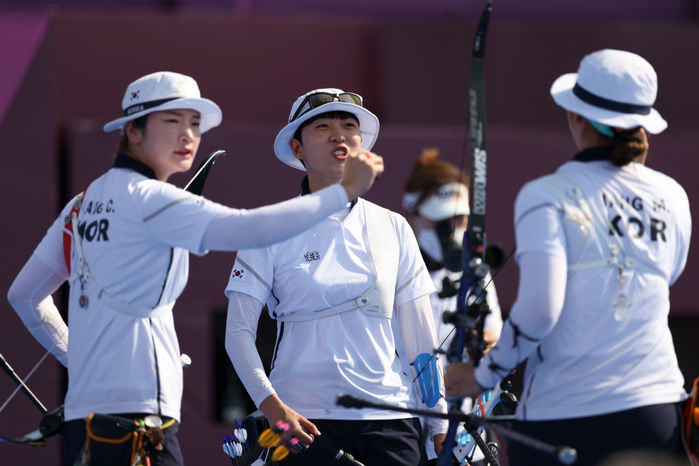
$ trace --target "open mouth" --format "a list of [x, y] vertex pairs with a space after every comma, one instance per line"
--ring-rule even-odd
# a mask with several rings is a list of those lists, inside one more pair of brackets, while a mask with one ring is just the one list
[[341, 147], [339, 147], [332, 152], [332, 154], [335, 158], [339, 160], [343, 160], [347, 158], [348, 151], [347, 148]]
[[181, 157], [186, 158], [192, 155], [192, 150], [188, 149], [181, 149], [183, 150], [178, 150], [174, 152]]

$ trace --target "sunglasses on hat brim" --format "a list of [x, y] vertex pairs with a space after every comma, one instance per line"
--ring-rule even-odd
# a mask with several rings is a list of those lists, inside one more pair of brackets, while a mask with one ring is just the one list
[[325, 104], [337, 101], [363, 106], [363, 100], [361, 96], [355, 93], [349, 92], [345, 92], [337, 94], [326, 92], [317, 92], [309, 95], [303, 100], [289, 122], [294, 121], [306, 113]]

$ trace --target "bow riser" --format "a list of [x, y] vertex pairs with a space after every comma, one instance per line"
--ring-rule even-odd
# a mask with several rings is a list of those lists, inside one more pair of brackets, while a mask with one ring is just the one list
[[[482, 341], [484, 316], [474, 319], [469, 312], [470, 305], [480, 306], [484, 302], [472, 303], [467, 302], [469, 291], [486, 276], [488, 268], [484, 268], [487, 171], [487, 159], [485, 127], [485, 111], [484, 58], [487, 28], [492, 6], [489, 1], [483, 10], [475, 35], [472, 52], [469, 80], [469, 130], [472, 162], [470, 181], [470, 194], [471, 210], [468, 227], [463, 240], [463, 274], [460, 282], [456, 313], [449, 316], [445, 315], [445, 322], [459, 323], [446, 358], [451, 363], [463, 361], [467, 340], [467, 330], [476, 328], [479, 342], [470, 345], [472, 350], [476, 349], [475, 353], [483, 353], [477, 348], [484, 348]], [[450, 421], [443, 448], [438, 461], [439, 466], [448, 466], [451, 462], [458, 426], [458, 422]], [[449, 412], [461, 412], [462, 398], [449, 399]], [[483, 451], [487, 459], [494, 459], [491, 452]], [[476, 354], [471, 356], [476, 363], [480, 356]], [[476, 300], [485, 300], [484, 295], [477, 295]]]

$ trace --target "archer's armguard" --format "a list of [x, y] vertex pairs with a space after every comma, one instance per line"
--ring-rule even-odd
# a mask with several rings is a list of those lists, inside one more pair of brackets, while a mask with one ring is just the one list
[[443, 395], [440, 391], [438, 364], [439, 356], [426, 353], [420, 353], [412, 364], [416, 372], [418, 385], [420, 389], [422, 400], [428, 407], [432, 407], [436, 405], [439, 400]]

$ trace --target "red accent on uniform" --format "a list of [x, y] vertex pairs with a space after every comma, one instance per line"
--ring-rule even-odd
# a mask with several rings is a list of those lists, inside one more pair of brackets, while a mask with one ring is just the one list
[[86, 191], [85, 189], [76, 200], [73, 205], [65, 221], [63, 233], [63, 245], [64, 257], [67, 268], [68, 274], [71, 275], [71, 262], [72, 240], [73, 229], [71, 219], [74, 212], [76, 216], [78, 216]]

